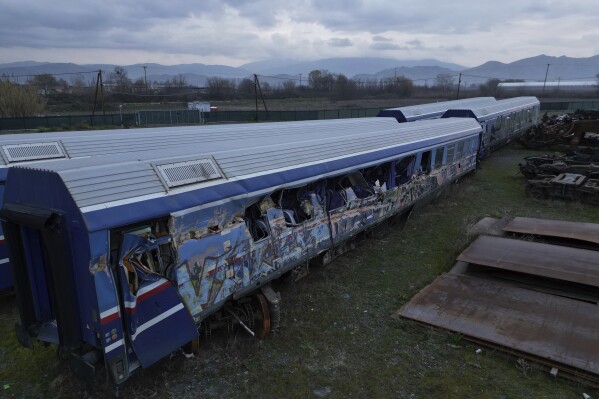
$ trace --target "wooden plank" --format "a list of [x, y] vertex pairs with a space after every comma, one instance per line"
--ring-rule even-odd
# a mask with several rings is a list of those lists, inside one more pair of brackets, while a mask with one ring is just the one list
[[504, 231], [509, 232], [571, 239], [590, 242], [599, 244], [599, 224], [594, 223], [574, 222], [542, 219], [523, 217], [516, 217], [504, 227]]
[[599, 287], [599, 251], [567, 247], [534, 242], [487, 236], [480, 236], [456, 259], [460, 261], [483, 266], [544, 277], [596, 287]]
[[462, 334], [470, 338], [524, 353], [553, 364], [563, 365], [597, 375], [599, 374], [599, 332], [597, 328], [599, 324], [599, 313], [596, 305], [571, 299], [528, 290], [507, 284], [476, 277], [444, 274], [420, 292], [398, 311], [399, 316]]

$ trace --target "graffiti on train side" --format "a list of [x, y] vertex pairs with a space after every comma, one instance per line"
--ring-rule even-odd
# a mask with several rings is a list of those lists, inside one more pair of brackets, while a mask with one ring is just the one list
[[[464, 162], [464, 167], [457, 163], [436, 170], [428, 174], [415, 174], [406, 182], [388, 191], [379, 187], [371, 192], [349, 187], [336, 189], [342, 200], [336, 209], [326, 209], [327, 200], [316, 190], [294, 193], [295, 206], [286, 205], [285, 201], [269, 196], [250, 202], [237, 201], [217, 207], [195, 211], [173, 216], [170, 224], [177, 260], [170, 277], [174, 281], [185, 304], [195, 318], [199, 319], [240, 291], [258, 285], [307, 261], [414, 204], [419, 199], [446, 185], [466, 170], [470, 162]], [[357, 197], [356, 190], [362, 193], [362, 198]]]

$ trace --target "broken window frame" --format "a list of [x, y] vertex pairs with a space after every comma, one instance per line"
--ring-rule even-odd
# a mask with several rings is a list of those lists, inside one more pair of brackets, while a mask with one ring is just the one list
[[[270, 196], [266, 196], [261, 199], [250, 204], [245, 208], [243, 216], [244, 223], [253, 244], [260, 243], [271, 237], [271, 233], [266, 215], [266, 209], [263, 210], [262, 207], [267, 206], [269, 201], [272, 202], [273, 207], [275, 205]], [[257, 235], [258, 228], [263, 235]]]

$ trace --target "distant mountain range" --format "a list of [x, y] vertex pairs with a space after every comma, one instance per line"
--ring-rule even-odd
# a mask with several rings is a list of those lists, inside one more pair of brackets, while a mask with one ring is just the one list
[[[215, 76], [237, 80], [252, 78], [254, 73], [260, 75], [260, 80], [276, 85], [287, 79], [300, 80], [306, 85], [309, 72], [316, 69], [325, 69], [334, 74], [342, 73], [351, 78], [362, 81], [370, 81], [393, 77], [405, 76], [411, 79], [418, 85], [432, 85], [439, 74], [452, 75], [457, 83], [458, 74], [462, 73], [462, 83], [466, 85], [479, 84], [491, 78], [506, 79], [520, 79], [530, 81], [543, 81], [547, 72], [547, 81], [566, 80], [596, 80], [595, 76], [599, 71], [599, 55], [586, 58], [556, 57], [541, 55], [506, 64], [493, 60], [473, 68], [466, 68], [462, 66], [433, 59], [407, 60], [367, 57], [331, 58], [312, 61], [302, 61], [287, 59], [274, 59], [250, 63], [237, 67], [222, 65], [208, 65], [199, 63], [172, 65], [168, 66], [155, 63], [127, 65], [123, 66], [132, 81], [143, 77], [146, 72], [148, 82], [163, 82], [182, 74], [190, 85], [204, 86], [209, 78]], [[91, 64], [81, 65], [70, 63], [52, 63], [25, 61], [0, 64], [0, 76], [8, 76], [21, 83], [25, 82], [30, 76], [40, 74], [51, 74], [70, 81], [81, 72], [86, 82], [94, 82], [96, 70], [102, 69], [105, 78], [117, 66], [112, 64]]]

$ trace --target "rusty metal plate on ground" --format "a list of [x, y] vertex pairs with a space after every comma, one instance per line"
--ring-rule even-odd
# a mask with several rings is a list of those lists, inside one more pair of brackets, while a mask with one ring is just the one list
[[599, 224], [592, 223], [561, 221], [522, 217], [516, 217], [504, 227], [504, 231], [517, 233], [573, 239], [599, 244]]
[[571, 299], [528, 290], [508, 284], [476, 277], [444, 274], [420, 292], [398, 311], [399, 316], [459, 333], [473, 339], [525, 353], [551, 364], [558, 364], [599, 375], [599, 329], [599, 313], [596, 305]]
[[534, 242], [487, 236], [479, 236], [457, 259], [463, 262], [544, 277], [596, 287], [599, 287], [599, 251], [567, 247]]

